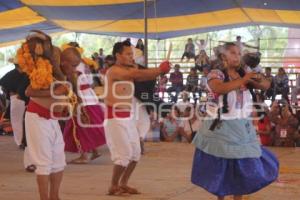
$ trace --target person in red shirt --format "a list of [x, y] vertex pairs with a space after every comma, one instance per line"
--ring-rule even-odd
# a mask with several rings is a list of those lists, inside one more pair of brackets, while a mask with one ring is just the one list
[[258, 133], [260, 137], [261, 143], [264, 146], [271, 146], [272, 144], [272, 136], [271, 127], [271, 123], [269, 118], [265, 112], [260, 112], [262, 113], [258, 113], [258, 117], [260, 118], [257, 123], [257, 133]]

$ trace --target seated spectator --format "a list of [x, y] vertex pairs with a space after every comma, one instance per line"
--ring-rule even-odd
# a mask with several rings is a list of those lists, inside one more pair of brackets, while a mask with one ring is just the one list
[[[174, 72], [170, 74], [170, 78], [169, 80], [171, 83], [171, 87], [168, 88], [167, 91], [168, 92], [170, 97], [171, 97], [171, 101], [176, 103], [178, 98], [178, 94], [183, 90], [183, 75], [181, 71], [180, 73], [180, 65], [178, 64], [175, 65], [175, 70]], [[173, 93], [171, 92], [175, 92], [175, 96], [171, 94]]]
[[289, 79], [283, 68], [279, 68], [278, 73], [275, 77], [275, 90], [274, 94], [275, 94], [272, 99], [274, 102], [276, 94], [280, 94], [282, 95], [282, 99], [285, 99], [288, 103], [289, 101], [288, 95], [289, 91], [289, 87], [288, 82], [289, 84]]
[[275, 146], [294, 147], [296, 142], [296, 137], [298, 133], [298, 127], [299, 123], [297, 118], [293, 115], [287, 102], [285, 103], [279, 103], [275, 100], [272, 105], [271, 110], [269, 116], [270, 120], [275, 124], [275, 138], [274, 144]]
[[161, 112], [158, 112], [159, 116], [158, 114], [158, 119], [160, 126], [160, 141], [164, 141], [164, 136], [162, 131], [163, 127], [163, 123], [166, 118], [167, 118], [171, 111], [173, 104], [171, 103], [164, 103], [161, 108]]
[[300, 74], [297, 74], [296, 83], [295, 87], [293, 88], [292, 89], [291, 96], [291, 100], [292, 104], [298, 106], [298, 101], [297, 96], [300, 92]]
[[157, 94], [158, 93], [162, 93], [162, 99], [164, 99], [164, 93], [166, 92], [166, 88], [168, 80], [167, 76], [163, 74], [162, 73], [159, 77], [158, 81], [158, 85], [156, 89]]
[[188, 61], [192, 58], [196, 59], [195, 58], [195, 44], [194, 46], [192, 38], [189, 38], [187, 44], [185, 45], [185, 49], [181, 59], [181, 63], [185, 57], [187, 57], [187, 61]]
[[160, 141], [160, 125], [157, 117], [157, 113], [152, 111], [151, 111], [149, 115], [150, 119], [150, 128], [146, 136], [145, 141], [158, 142]]
[[199, 96], [201, 97], [203, 92], [207, 93], [205, 92], [207, 92], [207, 77], [210, 71], [211, 70], [207, 67], [203, 68], [203, 74], [201, 78], [200, 77], [200, 82], [198, 92], [199, 90]]
[[195, 68], [202, 72], [204, 67], [208, 67], [210, 66], [210, 62], [209, 58], [204, 50], [201, 50], [199, 54], [199, 55], [196, 56], [195, 61]]
[[261, 142], [262, 145], [267, 146], [271, 146], [273, 142], [272, 139], [271, 123], [268, 116], [266, 112], [262, 111], [264, 112], [258, 112], [258, 117], [259, 119], [257, 123], [257, 133], [259, 134]]
[[167, 142], [172, 142], [179, 141], [181, 140], [179, 136], [180, 136], [179, 134], [182, 128], [182, 123], [179, 118], [179, 113], [177, 108], [175, 107], [177, 106], [173, 106], [171, 112], [168, 114], [167, 115], [162, 122], [161, 128], [161, 132], [163, 137], [163, 140]]
[[194, 100], [196, 100], [196, 95], [195, 95], [198, 91], [198, 81], [199, 79], [196, 68], [191, 68], [190, 71], [189, 75], [187, 76], [187, 80], [185, 90], [189, 92], [192, 92]]
[[275, 93], [274, 95], [275, 89], [275, 79], [271, 72], [271, 68], [270, 67], [266, 67], [268, 68], [265, 68], [265, 76], [268, 81], [270, 81], [271, 85], [269, 89], [265, 91], [263, 91], [263, 94], [269, 99], [271, 99], [271, 97], [273, 102], [276, 99], [272, 99], [275, 98]]
[[183, 129], [179, 129], [183, 131], [179, 132], [179, 133], [187, 142], [191, 143], [198, 130], [200, 129], [202, 124], [200, 120], [197, 116], [196, 113], [196, 109], [190, 108], [192, 107], [187, 107], [184, 115], [185, 119], [183, 121]]
[[179, 112], [179, 117], [185, 116], [184, 115], [185, 111], [189, 106], [189, 108], [193, 108], [194, 107], [192, 103], [190, 103], [189, 93], [185, 91], [184, 91], [182, 92], [181, 93], [182, 101], [180, 101], [175, 104], [178, 109], [178, 110], [180, 113]]

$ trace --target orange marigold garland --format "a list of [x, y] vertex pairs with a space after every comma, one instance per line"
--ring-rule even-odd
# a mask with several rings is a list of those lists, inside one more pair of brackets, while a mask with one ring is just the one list
[[34, 89], [48, 89], [53, 81], [53, 77], [52, 72], [53, 67], [50, 62], [50, 61], [41, 57], [38, 57], [35, 62], [31, 55], [29, 49], [28, 44], [24, 43], [23, 43], [21, 47], [18, 51], [17, 53], [18, 63], [22, 71], [26, 73], [29, 77], [31, 86]]
[[21, 47], [17, 52], [18, 63], [22, 71], [29, 75], [32, 71], [34, 68], [35, 64], [29, 50], [28, 44], [24, 43]]
[[36, 66], [39, 66], [35, 68], [34, 68], [30, 75], [29, 75], [32, 88], [35, 89], [48, 89], [53, 81], [52, 70], [52, 66], [49, 61], [40, 57], [39, 57], [36, 62]]

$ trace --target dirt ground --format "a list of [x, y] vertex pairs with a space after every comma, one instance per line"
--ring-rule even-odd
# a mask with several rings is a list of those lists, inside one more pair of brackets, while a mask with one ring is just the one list
[[[65, 171], [61, 194], [62, 200], [112, 200], [119, 199], [144, 200], [208, 200], [216, 198], [202, 189], [191, 184], [190, 179], [191, 167], [194, 148], [192, 145], [184, 143], [146, 143], [146, 152], [131, 179], [131, 185], [138, 188], [143, 194], [127, 197], [111, 197], [106, 194], [112, 171], [112, 165], [107, 148], [102, 148], [103, 156], [87, 165], [68, 165]], [[0, 136], [0, 200], [38, 200], [37, 188], [35, 181], [35, 175], [24, 171], [23, 166], [23, 152], [17, 148], [13, 141], [13, 138], [8, 136]], [[260, 200], [300, 200], [300, 148], [270, 148], [278, 157], [281, 163], [280, 176], [277, 181], [264, 189], [250, 196], [247, 196], [243, 199]], [[73, 158], [77, 155], [71, 154], [67, 154], [67, 161]]]

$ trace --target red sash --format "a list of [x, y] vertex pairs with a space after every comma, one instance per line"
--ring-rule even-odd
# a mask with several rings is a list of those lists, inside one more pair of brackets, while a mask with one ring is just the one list
[[27, 112], [35, 113], [39, 115], [39, 116], [44, 118], [47, 119], [51, 119], [53, 117], [61, 117], [61, 113], [57, 112], [52, 113], [52, 114], [51, 116], [50, 110], [49, 110], [46, 108], [38, 104], [31, 100], [30, 100], [27, 107]]
[[85, 90], [90, 88], [92, 87], [88, 84], [83, 84], [85, 85], [80, 85], [80, 90]]
[[107, 117], [108, 119], [119, 118], [129, 118], [130, 116], [130, 111], [124, 110], [119, 109], [111, 107], [112, 106], [107, 106]]

